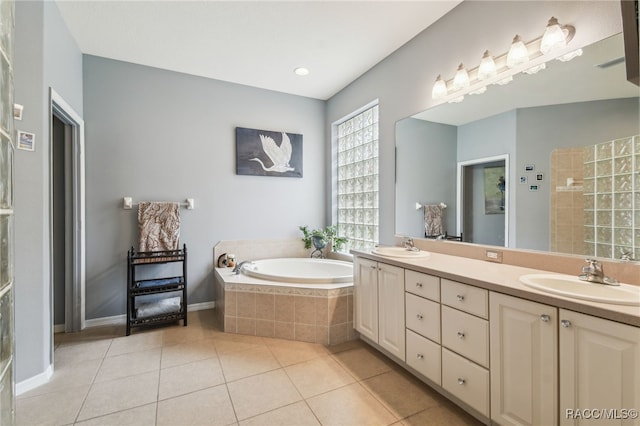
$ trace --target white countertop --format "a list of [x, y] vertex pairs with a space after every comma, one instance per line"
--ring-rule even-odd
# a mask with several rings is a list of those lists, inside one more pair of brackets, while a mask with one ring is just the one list
[[389, 257], [352, 249], [354, 255], [413, 270], [472, 285], [490, 290], [546, 304], [635, 326], [640, 327], [640, 306], [630, 306], [595, 302], [556, 295], [531, 288], [520, 282], [519, 277], [526, 274], [554, 273], [553, 272], [479, 260], [430, 252], [430, 256], [414, 259]]

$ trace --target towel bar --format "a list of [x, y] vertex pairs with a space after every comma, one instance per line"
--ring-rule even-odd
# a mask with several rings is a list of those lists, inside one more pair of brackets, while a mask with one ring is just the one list
[[[133, 207], [138, 205], [138, 203], [133, 203], [133, 201], [132, 197], [123, 197], [123, 209], [132, 209]], [[188, 198], [184, 201], [186, 202], [179, 203], [181, 207], [185, 207], [188, 210], [193, 210], [195, 207], [195, 202], [193, 198]]]

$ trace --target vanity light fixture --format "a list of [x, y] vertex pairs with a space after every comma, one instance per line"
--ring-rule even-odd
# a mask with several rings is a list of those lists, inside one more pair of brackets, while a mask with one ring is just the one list
[[575, 34], [575, 28], [570, 25], [561, 25], [555, 17], [551, 17], [543, 35], [529, 42], [525, 43], [519, 35], [515, 36], [508, 52], [495, 58], [486, 50], [478, 67], [468, 70], [461, 63], [453, 78], [447, 81], [439, 74], [432, 89], [432, 99], [437, 100], [445, 100], [450, 103], [463, 101], [465, 93], [474, 94], [480, 94], [485, 92], [488, 85], [493, 84], [504, 85], [513, 80], [513, 75], [520, 73], [534, 74], [546, 68], [546, 62], [552, 59], [557, 59], [561, 61], [568, 61], [582, 54], [581, 48], [567, 53], [567, 46]]
[[304, 67], [299, 67], [294, 69], [294, 73], [299, 76], [305, 76], [309, 74], [309, 69], [308, 69]]

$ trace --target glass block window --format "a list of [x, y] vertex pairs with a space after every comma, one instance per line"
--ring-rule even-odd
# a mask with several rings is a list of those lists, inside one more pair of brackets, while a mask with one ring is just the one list
[[337, 223], [339, 235], [348, 237], [347, 249], [353, 249], [365, 250], [372, 249], [379, 241], [379, 197], [378, 193], [379, 177], [378, 105], [377, 103], [336, 124], [337, 128], [337, 194], [333, 194], [337, 201]]

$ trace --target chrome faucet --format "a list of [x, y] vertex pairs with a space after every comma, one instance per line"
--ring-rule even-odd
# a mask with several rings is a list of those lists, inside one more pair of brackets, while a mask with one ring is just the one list
[[586, 259], [587, 265], [582, 268], [582, 274], [577, 277], [581, 280], [593, 283], [618, 286], [620, 282], [610, 277], [604, 275], [603, 268], [601, 263], [594, 259]]
[[419, 248], [415, 247], [414, 243], [413, 238], [409, 237], [404, 237], [403, 242], [403, 244], [402, 242], [404, 248], [409, 251], [419, 251]]
[[624, 262], [634, 261], [635, 260], [633, 257], [633, 252], [629, 251], [624, 251], [626, 252], [623, 252], [620, 259]]
[[250, 264], [253, 262], [246, 260], [248, 261], [243, 261], [237, 264], [236, 265], [233, 270], [232, 272], [238, 275], [241, 273], [242, 267], [246, 264]]

